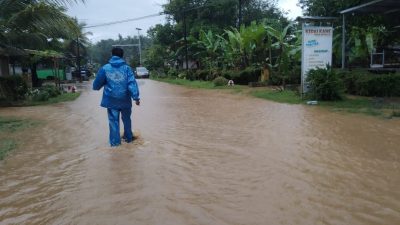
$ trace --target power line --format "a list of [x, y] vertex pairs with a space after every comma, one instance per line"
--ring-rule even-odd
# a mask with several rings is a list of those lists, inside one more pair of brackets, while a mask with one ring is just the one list
[[150, 18], [160, 16], [164, 14], [164, 12], [159, 12], [161, 13], [153, 14], [149, 15], [135, 18], [122, 20], [116, 21], [105, 23], [94, 25], [85, 26], [84, 28], [90, 28], [106, 26], [118, 24], [123, 23], [134, 21]]
[[[92, 28], [106, 26], [118, 24], [123, 23], [140, 20], [155, 17], [160, 16], [166, 14], [168, 14], [168, 12], [159, 12], [159, 13], [135, 18], [122, 20], [109, 22], [105, 23], [100, 23], [102, 24], [84, 26], [83, 28]], [[207, 7], [216, 6], [221, 4], [221, 3], [217, 1], [215, 2], [206, 4], [198, 6], [183, 8], [182, 12], [186, 12], [197, 9]]]

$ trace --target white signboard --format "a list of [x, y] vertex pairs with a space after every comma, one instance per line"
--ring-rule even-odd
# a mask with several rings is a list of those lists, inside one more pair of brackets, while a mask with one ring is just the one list
[[311, 69], [322, 68], [326, 68], [326, 66], [332, 64], [332, 46], [333, 28], [331, 27], [309, 26], [303, 25], [302, 36], [302, 83], [303, 93], [308, 92], [308, 86], [306, 82], [307, 74]]

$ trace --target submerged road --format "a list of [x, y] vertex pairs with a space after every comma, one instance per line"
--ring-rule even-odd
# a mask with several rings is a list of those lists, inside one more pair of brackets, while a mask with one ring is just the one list
[[23, 108], [0, 108], [0, 116], [16, 116], [41, 121], [39, 126], [24, 131], [17, 151], [0, 163], [0, 224], [92, 224], [179, 225], [263, 225], [267, 224], [308, 225], [312, 224], [393, 225], [400, 224], [400, 120], [385, 120], [361, 115], [341, 114], [307, 106], [280, 104], [253, 98], [219, 92], [184, 88], [149, 80], [140, 80], [142, 105], [133, 109], [133, 126], [140, 139], [131, 144], [124, 143], [120, 148], [108, 148], [108, 127], [106, 110], [100, 107], [101, 92], [93, 92], [89, 86], [75, 102], [46, 106]]

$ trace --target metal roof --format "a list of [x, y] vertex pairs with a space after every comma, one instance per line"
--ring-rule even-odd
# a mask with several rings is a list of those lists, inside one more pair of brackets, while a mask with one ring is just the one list
[[400, 11], [400, 0], [375, 0], [370, 2], [346, 9], [340, 12], [341, 14], [354, 13], [379, 13], [388, 14]]
[[27, 53], [23, 50], [18, 48], [3, 44], [0, 43], [0, 56], [20, 56], [27, 55]]
[[297, 20], [302, 21], [327, 21], [336, 20], [339, 18], [337, 17], [329, 17], [313, 16], [304, 16], [300, 17], [297, 17]]

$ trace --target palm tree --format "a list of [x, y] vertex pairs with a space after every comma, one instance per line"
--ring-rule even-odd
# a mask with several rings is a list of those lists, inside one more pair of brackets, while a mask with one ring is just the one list
[[[27, 49], [42, 50], [48, 48], [48, 41], [55, 39], [66, 39], [71, 38], [71, 34], [79, 34], [79, 28], [73, 19], [65, 14], [65, 5], [80, 2], [84, 2], [84, 0], [44, 0], [40, 1], [34, 0], [23, 0], [19, 1], [11, 0], [0, 1], [0, 40], [7, 45], [23, 49]], [[39, 84], [36, 72], [36, 67], [37, 61], [35, 57], [31, 57], [29, 58], [32, 75], [32, 82], [33, 86], [38, 86]]]

